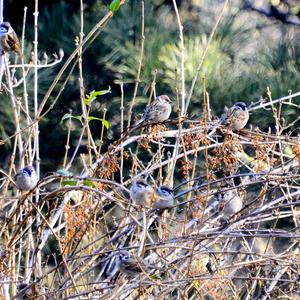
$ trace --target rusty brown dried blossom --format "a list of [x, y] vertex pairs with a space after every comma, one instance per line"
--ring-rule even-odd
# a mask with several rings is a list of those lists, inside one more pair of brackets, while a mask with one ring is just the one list
[[123, 154], [125, 160], [129, 160], [130, 156], [128, 151], [124, 151]]
[[215, 148], [211, 151], [213, 152], [214, 156], [209, 156], [209, 161], [212, 169], [216, 170], [217, 169], [221, 168], [222, 165], [226, 165], [224, 166], [230, 168], [236, 166], [238, 160], [237, 158], [231, 150], [232, 144], [228, 143], [226, 144], [224, 143], [221, 148]]
[[[195, 150], [197, 149], [199, 145], [209, 145], [210, 143], [210, 142], [205, 134], [198, 132], [196, 133], [187, 133], [183, 135], [182, 141], [184, 141], [184, 146], [186, 150], [194, 149]], [[195, 124], [191, 123], [189, 125], [190, 129], [195, 128]]]
[[147, 150], [151, 149], [151, 145], [150, 144], [151, 140], [149, 136], [146, 136], [146, 137], [139, 140], [139, 145], [141, 149], [143, 149]]
[[79, 240], [82, 235], [85, 231], [86, 220], [88, 219], [87, 210], [87, 202], [85, 205], [81, 205], [76, 207], [69, 205], [70, 204], [65, 205], [64, 210], [66, 222], [66, 227], [65, 225], [66, 233], [64, 239], [62, 239], [62, 243], [64, 248], [64, 252], [68, 252], [70, 243]]
[[295, 158], [300, 158], [300, 144], [296, 144], [292, 146], [292, 151], [294, 155]]
[[156, 125], [149, 126], [149, 133], [155, 134], [154, 135], [167, 130], [167, 127], [163, 124], [154, 124]]
[[95, 186], [98, 190], [103, 191], [108, 187], [108, 185], [100, 182], [94, 182]]
[[119, 170], [119, 164], [118, 159], [116, 155], [107, 153], [100, 164], [99, 164], [95, 174], [101, 178], [108, 179], [115, 173]]
[[204, 209], [206, 206], [207, 201], [207, 197], [204, 196], [199, 194], [200, 195], [196, 195], [195, 200], [200, 204], [202, 209]]
[[185, 160], [183, 159], [179, 161], [180, 166], [179, 171], [182, 176], [186, 179], [188, 178], [188, 175], [189, 173], [192, 169], [192, 162], [189, 160]]

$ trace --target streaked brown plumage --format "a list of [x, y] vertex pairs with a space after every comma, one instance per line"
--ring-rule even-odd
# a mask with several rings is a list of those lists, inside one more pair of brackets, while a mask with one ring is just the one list
[[131, 199], [134, 203], [143, 207], [145, 207], [149, 208], [151, 205], [152, 199], [154, 196], [154, 191], [152, 187], [143, 179], [140, 179], [133, 182], [131, 187], [130, 190], [130, 195]]
[[132, 126], [132, 129], [136, 128], [139, 125], [145, 123], [160, 123], [166, 121], [169, 117], [172, 111], [171, 100], [167, 95], [161, 95], [157, 97], [156, 98], [156, 99], [147, 106], [145, 110], [142, 118], [136, 123]]
[[149, 272], [151, 270], [151, 266], [144, 262], [141, 258], [137, 257], [132, 257], [130, 253], [126, 250], [121, 250], [119, 251], [118, 264], [119, 271], [125, 274], [130, 276], [134, 276], [145, 273]]
[[167, 186], [159, 186], [157, 189], [157, 193], [156, 197], [159, 199], [153, 203], [153, 209], [160, 210], [168, 209], [173, 207], [174, 205], [174, 197], [173, 192], [171, 188]]
[[15, 52], [20, 56], [22, 56], [20, 42], [14, 30], [11, 26], [9, 22], [2, 22], [0, 26], [0, 46], [2, 53], [2, 54], [10, 52]]
[[225, 107], [224, 114], [221, 116], [220, 123], [225, 126], [234, 131], [238, 131], [245, 127], [249, 119], [249, 115], [246, 104], [243, 102], [237, 102], [230, 108]]

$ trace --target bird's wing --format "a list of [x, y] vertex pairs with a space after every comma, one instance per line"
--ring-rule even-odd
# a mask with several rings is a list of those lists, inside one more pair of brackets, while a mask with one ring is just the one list
[[154, 122], [159, 119], [160, 119], [160, 116], [165, 114], [168, 109], [164, 104], [157, 102], [152, 102], [147, 108], [145, 111], [144, 115], [144, 119], [148, 122]]
[[226, 110], [225, 111], [222, 115], [221, 118], [221, 124], [227, 125], [230, 124], [234, 115], [234, 109], [231, 108]]
[[20, 48], [21, 48], [19, 40], [15, 32], [14, 31], [12, 32], [11, 33], [7, 35], [7, 42], [11, 49], [16, 52], [20, 55], [21, 55]]
[[174, 201], [170, 200], [161, 199], [161, 200], [154, 202], [153, 207], [153, 209], [163, 209], [172, 208], [174, 205]]
[[149, 121], [148, 120], [151, 115], [154, 108], [153, 101], [152, 103], [148, 105], [145, 109], [142, 119], [142, 120], [146, 121], [145, 120]]
[[140, 273], [142, 272], [142, 269], [140, 265], [136, 262], [127, 262], [123, 261], [122, 264], [123, 264], [123, 268], [133, 272]]
[[144, 113], [141, 119], [139, 120], [131, 126], [131, 130], [136, 129], [134, 128], [138, 127], [138, 125], [142, 124], [146, 119], [147, 121], [147, 117], [149, 114], [150, 106], [152, 105], [149, 105], [145, 108]]

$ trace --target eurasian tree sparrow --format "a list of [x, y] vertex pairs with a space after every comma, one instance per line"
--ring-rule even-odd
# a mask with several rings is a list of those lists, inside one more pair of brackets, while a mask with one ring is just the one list
[[218, 211], [223, 214], [226, 219], [230, 218], [242, 209], [243, 205], [243, 201], [241, 197], [240, 197], [236, 188], [235, 188], [227, 190], [223, 191], [223, 190], [218, 191], [217, 196], [218, 202]]
[[11, 26], [9, 22], [2, 22], [0, 26], [0, 41], [1, 55], [8, 52], [15, 52], [20, 56], [22, 56], [20, 42], [14, 30]]
[[155, 201], [152, 207], [156, 210], [160, 210], [172, 208], [174, 205], [174, 198], [173, 191], [170, 187], [166, 186], [159, 186], [158, 188], [157, 186], [157, 191], [156, 195], [159, 200]]
[[21, 169], [15, 176], [15, 180], [17, 188], [23, 191], [27, 191], [31, 190], [36, 186], [38, 181], [36, 173], [33, 167], [29, 165]]
[[172, 103], [171, 99], [166, 95], [161, 95], [157, 97], [156, 98], [156, 99], [147, 106], [145, 110], [142, 118], [136, 123], [132, 126], [132, 129], [136, 128], [139, 125], [145, 123], [159, 123], [163, 122], [168, 119], [171, 113], [172, 109], [171, 103]]
[[220, 121], [221, 125], [223, 125], [234, 131], [238, 131], [245, 127], [249, 119], [249, 115], [246, 104], [243, 102], [237, 102], [230, 108], [225, 107], [223, 115], [221, 117]]
[[117, 265], [120, 271], [121, 272], [125, 274], [133, 277], [137, 275], [149, 272], [151, 268], [148, 264], [147, 264], [141, 259], [137, 257], [132, 257], [130, 253], [126, 250], [120, 250], [119, 253], [118, 262], [117, 260]]
[[150, 208], [152, 200], [154, 196], [154, 191], [152, 187], [143, 179], [140, 179], [133, 182], [130, 189], [130, 196], [132, 201], [136, 204], [145, 207]]

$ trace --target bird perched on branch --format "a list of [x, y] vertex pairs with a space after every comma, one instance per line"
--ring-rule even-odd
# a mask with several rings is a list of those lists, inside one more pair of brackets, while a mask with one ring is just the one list
[[119, 253], [118, 262], [117, 260], [117, 265], [120, 271], [121, 272], [127, 275], [131, 276], [135, 276], [141, 274], [146, 273], [150, 271], [152, 267], [141, 259], [142, 258], [136, 257], [132, 257], [130, 253], [126, 250], [120, 250]]
[[152, 187], [143, 179], [139, 179], [139, 180], [134, 181], [130, 189], [130, 196], [132, 201], [136, 204], [144, 207], [148, 207], [148, 209], [151, 205], [152, 200], [154, 196], [154, 191]]
[[15, 52], [20, 56], [22, 56], [20, 42], [14, 30], [10, 24], [9, 22], [2, 22], [0, 26], [0, 41], [1, 55], [2, 55], [8, 52]]
[[217, 196], [218, 204], [218, 208], [219, 212], [221, 212], [226, 219], [230, 218], [242, 209], [243, 205], [243, 200], [240, 196], [236, 188], [235, 187], [231, 189], [222, 190], [218, 191]]
[[32, 190], [37, 184], [38, 181], [36, 173], [33, 167], [29, 165], [22, 169], [15, 175], [15, 179], [16, 185], [19, 190], [26, 191]]
[[153, 203], [153, 209], [157, 210], [161, 210], [168, 209], [173, 207], [175, 203], [174, 200], [173, 190], [170, 187], [166, 186], [159, 186], [158, 188], [157, 186], [157, 191], [156, 196], [159, 200]]
[[140, 125], [144, 124], [145, 123], [160, 123], [166, 121], [169, 117], [171, 113], [172, 109], [171, 105], [172, 101], [167, 95], [160, 95], [151, 103], [147, 106], [141, 119], [133, 125], [131, 129], [134, 129]]
[[238, 131], [245, 127], [249, 119], [249, 113], [246, 104], [243, 102], [237, 102], [230, 108], [225, 107], [223, 115], [222, 115], [220, 120], [220, 124], [225, 126], [234, 131]]

